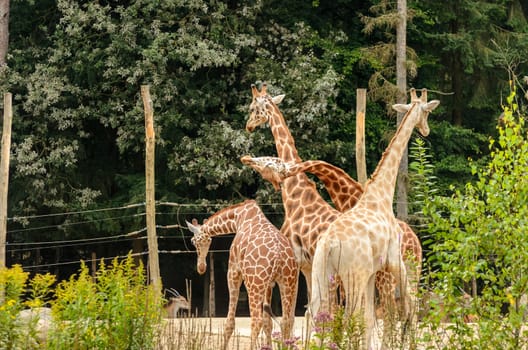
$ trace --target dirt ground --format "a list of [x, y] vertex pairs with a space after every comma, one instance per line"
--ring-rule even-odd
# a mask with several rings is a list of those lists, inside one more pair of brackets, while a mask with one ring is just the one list
[[[223, 326], [226, 318], [180, 318], [178, 319], [167, 319], [166, 329], [163, 337], [164, 341], [159, 350], [187, 349], [214, 350], [220, 349], [223, 339]], [[230, 340], [228, 350], [243, 350], [250, 349], [250, 340], [251, 330], [249, 317], [237, 317], [235, 321], [235, 330]], [[299, 338], [299, 344], [304, 344], [307, 337], [307, 323], [305, 317], [296, 317], [294, 324], [294, 336]], [[273, 332], [280, 332], [280, 326], [275, 321], [273, 327]], [[374, 350], [380, 347], [373, 347]], [[305, 348], [300, 345], [300, 349]]]
[[[163, 338], [166, 340], [160, 345], [160, 350], [184, 349], [202, 349], [206, 350], [219, 349], [223, 340], [223, 329], [225, 318], [179, 318], [175, 319], [167, 319], [167, 322]], [[250, 338], [251, 330], [249, 317], [237, 317], [235, 321], [235, 330], [229, 344], [228, 350], [244, 350], [250, 348]], [[306, 326], [304, 317], [296, 317], [294, 325], [294, 335], [301, 339], [305, 339]], [[280, 331], [280, 326], [274, 322], [273, 332]]]
[[[220, 349], [223, 341], [223, 326], [226, 318], [182, 318], [167, 320], [166, 326], [162, 337], [163, 341], [158, 350], [181, 350], [185, 349], [202, 350], [215, 350]], [[235, 330], [229, 344], [228, 350], [243, 350], [250, 349], [250, 317], [237, 317], [235, 323]], [[431, 348], [438, 348], [439, 345], [447, 345], [449, 339], [452, 335], [448, 329], [448, 324], [444, 324], [447, 326], [440, 329], [435, 329], [434, 333], [435, 335], [434, 344], [416, 344], [416, 349], [421, 350]], [[299, 349], [305, 349], [307, 324], [304, 317], [296, 317], [294, 327], [294, 335], [299, 338], [300, 342], [298, 343]], [[374, 332], [374, 337], [371, 349], [381, 349], [380, 335], [382, 335], [383, 325], [381, 320], [377, 320], [376, 328]], [[426, 329], [421, 324], [419, 333], [432, 331]], [[280, 331], [279, 325], [274, 322], [274, 331]], [[523, 329], [525, 336], [528, 331], [528, 326]], [[419, 338], [421, 334], [414, 334]], [[471, 324], [476, 327], [478, 324]], [[528, 350], [524, 348], [521, 350]]]

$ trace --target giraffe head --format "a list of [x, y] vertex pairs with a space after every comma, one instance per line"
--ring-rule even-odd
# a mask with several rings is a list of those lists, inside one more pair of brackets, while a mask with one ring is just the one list
[[201, 227], [198, 223], [196, 219], [192, 219], [192, 223], [186, 222], [189, 229], [193, 234], [193, 238], [191, 240], [192, 244], [195, 246], [197, 254], [197, 270], [199, 274], [205, 274], [207, 266], [206, 259], [212, 240], [210, 236], [202, 231]]
[[410, 91], [411, 97], [411, 104], [396, 104], [392, 106], [395, 110], [401, 113], [409, 113], [414, 110], [414, 107], [418, 109], [419, 120], [417, 121], [416, 126], [418, 130], [422, 136], [428, 136], [430, 130], [428, 124], [427, 120], [429, 113], [435, 109], [439, 105], [440, 101], [434, 100], [427, 102], [427, 90], [423, 88], [420, 98], [417, 97], [416, 91], [413, 87]]
[[250, 115], [248, 120], [246, 124], [246, 131], [251, 132], [258, 126], [267, 123], [269, 120], [270, 115], [274, 112], [274, 105], [278, 105], [283, 99], [285, 95], [279, 95], [274, 97], [270, 97], [267, 93], [267, 84], [264, 82], [261, 87], [260, 92], [255, 84], [251, 84], [252, 96], [252, 101], [250, 105]]
[[294, 163], [292, 162], [284, 162], [281, 158], [275, 157], [251, 157], [247, 155], [240, 158], [242, 163], [249, 166], [258, 172], [266, 180], [272, 183], [276, 191], [280, 191], [280, 183], [283, 183], [284, 178], [289, 177], [291, 172], [291, 168]]

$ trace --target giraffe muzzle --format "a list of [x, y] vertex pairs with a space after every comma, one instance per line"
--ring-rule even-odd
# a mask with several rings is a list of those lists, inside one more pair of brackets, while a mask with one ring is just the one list
[[206, 271], [206, 267], [207, 267], [206, 263], [200, 262], [201, 263], [197, 263], [197, 270], [200, 275], [203, 275]]

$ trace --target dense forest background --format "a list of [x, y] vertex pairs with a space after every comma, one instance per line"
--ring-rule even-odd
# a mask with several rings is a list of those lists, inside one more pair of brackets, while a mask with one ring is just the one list
[[[341, 167], [355, 178], [355, 89], [368, 88], [366, 127], [367, 169], [372, 173], [395, 129], [396, 119], [389, 107], [395, 101], [394, 22], [395, 3], [386, 1], [271, 1], [133, 0], [127, 1], [11, 0], [7, 65], [0, 69], [0, 90], [13, 93], [13, 124], [9, 196], [7, 264], [23, 263], [66, 276], [79, 265], [61, 265], [62, 261], [88, 259], [94, 251], [98, 257], [114, 256], [132, 249], [141, 253], [146, 243], [136, 231], [144, 222], [144, 208], [135, 204], [144, 202], [144, 115], [139, 86], [149, 83], [154, 105], [156, 137], [156, 198], [159, 202], [157, 222], [161, 225], [182, 224], [182, 229], [160, 231], [160, 249], [189, 251], [188, 233], [183, 228], [184, 220], [207, 217], [223, 205], [256, 197], [272, 220], [280, 227], [282, 205], [279, 193], [238, 160], [243, 155], [276, 155], [269, 129], [249, 134], [244, 129], [251, 97], [250, 84], [260, 79], [268, 83], [271, 94], [287, 94], [281, 106], [302, 159], [322, 159]], [[524, 108], [528, 69], [528, 3], [520, 0], [424, 0], [407, 2], [408, 87], [428, 88], [430, 98], [440, 99], [441, 105], [430, 118], [431, 135], [425, 140], [437, 180], [439, 194], [448, 194], [472, 178], [468, 157], [477, 163], [487, 158], [489, 137], [495, 134], [504, 99], [509, 95], [510, 81], [517, 87], [520, 107]], [[180, 285], [185, 278], [196, 278], [193, 254], [166, 255], [160, 259], [164, 283]], [[94, 239], [91, 245], [49, 244], [80, 239]], [[225, 251], [230, 240], [222, 240], [213, 247]], [[116, 238], [103, 244], [95, 239], [103, 236]], [[118, 213], [110, 209], [127, 207]]]

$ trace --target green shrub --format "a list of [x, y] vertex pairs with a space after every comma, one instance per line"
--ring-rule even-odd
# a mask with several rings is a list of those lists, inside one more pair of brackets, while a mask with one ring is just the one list
[[23, 295], [28, 277], [28, 273], [24, 272], [18, 264], [9, 269], [0, 267], [0, 349], [22, 349], [21, 344], [26, 336], [20, 329], [16, 327], [17, 315], [23, 308], [23, 304], [20, 297]]
[[68, 280], [61, 282], [56, 289], [56, 299], [53, 303], [54, 319], [54, 326], [49, 335], [49, 349], [150, 349], [154, 348], [161, 319], [161, 298], [158, 291], [146, 285], [146, 274], [142, 264], [135, 266], [131, 256], [119, 262], [116, 258], [108, 267], [102, 261], [94, 278], [90, 275], [87, 268], [83, 263], [78, 274], [73, 276]]
[[[520, 349], [528, 347], [528, 335], [521, 333], [523, 310], [507, 309], [508, 304], [528, 292], [528, 239], [526, 233], [528, 222], [528, 184], [526, 176], [528, 172], [528, 135], [524, 117], [518, 113], [514, 90], [507, 100], [502, 120], [499, 126], [497, 139], [490, 139], [489, 146], [491, 153], [486, 165], [471, 164], [472, 173], [476, 176], [476, 181], [467, 183], [464, 188], [456, 191], [449, 197], [437, 197], [425, 203], [424, 213], [429, 219], [429, 229], [431, 240], [428, 244], [432, 251], [428, 258], [437, 295], [442, 296], [443, 311], [451, 323], [448, 327], [449, 334], [438, 348], [489, 349]], [[439, 327], [440, 317], [432, 313], [426, 317], [425, 323], [435, 329]], [[461, 288], [474, 296], [468, 303], [461, 303], [459, 296]], [[464, 315], [477, 315], [477, 326], [464, 323]]]

